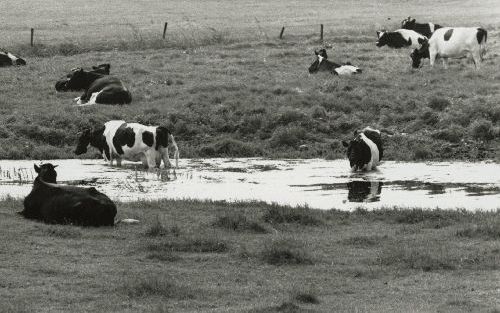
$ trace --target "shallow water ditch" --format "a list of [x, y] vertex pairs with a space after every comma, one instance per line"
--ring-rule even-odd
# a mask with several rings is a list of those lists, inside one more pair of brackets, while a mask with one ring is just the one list
[[[469, 210], [490, 210], [500, 208], [500, 165], [492, 162], [437, 162], [415, 163], [386, 161], [375, 171], [367, 173], [352, 173], [346, 160], [325, 160], [319, 159], [297, 160], [271, 160], [255, 158], [220, 159], [182, 159], [178, 170], [145, 171], [139, 164], [125, 163], [123, 167], [110, 167], [101, 160], [80, 160], [76, 159], [45, 161], [58, 165], [58, 182], [82, 186], [93, 186], [106, 193], [114, 200], [127, 201], [146, 199], [181, 199], [186, 198], [237, 201], [257, 200], [290, 205], [307, 205], [312, 208], [350, 210], [357, 207], [376, 208], [387, 206], [418, 207], [451, 209], [462, 208]], [[40, 161], [12, 160], [1, 160], [0, 165], [0, 196], [11, 196], [21, 198], [29, 193], [35, 175], [32, 164]]]

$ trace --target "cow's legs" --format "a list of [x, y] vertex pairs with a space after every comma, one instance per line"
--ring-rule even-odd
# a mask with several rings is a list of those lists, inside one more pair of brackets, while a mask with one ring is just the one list
[[436, 59], [437, 57], [437, 53], [435, 52], [428, 51], [430, 52], [429, 56], [430, 60], [430, 66], [433, 67]]
[[471, 53], [472, 54], [472, 58], [476, 69], [480, 69], [481, 61], [481, 55], [479, 49], [478, 50]]
[[149, 170], [153, 170], [155, 168], [156, 164], [156, 151], [153, 149], [151, 149], [145, 152], [145, 156], [147, 164]]
[[443, 57], [442, 60], [443, 65], [444, 69], [447, 69], [448, 67], [447, 60], [448, 59]]
[[117, 157], [116, 160], [117, 166], [120, 167], [121, 167], [122, 159], [119, 157]]
[[164, 164], [164, 167], [167, 168], [171, 168], [172, 166], [172, 165], [169, 158], [169, 154], [168, 147], [159, 147], [159, 151]]

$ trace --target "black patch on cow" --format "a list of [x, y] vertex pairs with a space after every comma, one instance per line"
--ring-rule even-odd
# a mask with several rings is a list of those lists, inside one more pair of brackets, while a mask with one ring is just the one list
[[479, 45], [480, 44], [486, 43], [487, 39], [487, 32], [486, 30], [482, 28], [478, 28], [477, 31], [476, 37]]
[[447, 30], [444, 35], [444, 41], [449, 41], [453, 33], [454, 29], [452, 28], [448, 30]]
[[142, 135], [142, 139], [145, 144], [150, 147], [154, 144], [154, 137], [153, 133], [152, 133], [148, 131], [144, 131]]
[[397, 32], [387, 32], [383, 34], [382, 34], [377, 42], [376, 46], [379, 47], [386, 45], [392, 48], [399, 48], [406, 47], [411, 45], [411, 38], [410, 40], [406, 40], [401, 33]]
[[159, 150], [160, 147], [168, 147], [168, 139], [170, 132], [167, 127], [162, 126], [158, 126], [156, 130], [156, 144], [155, 149], [158, 150]]
[[113, 144], [116, 151], [119, 155], [123, 155], [124, 153], [122, 147], [126, 145], [129, 147], [133, 146], [135, 142], [135, 133], [133, 129], [129, 127], [125, 126], [128, 124], [124, 123], [117, 130], [113, 138]]

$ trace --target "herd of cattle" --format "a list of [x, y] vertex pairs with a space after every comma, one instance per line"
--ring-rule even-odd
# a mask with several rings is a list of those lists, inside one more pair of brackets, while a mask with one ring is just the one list
[[[100, 226], [115, 225], [116, 205], [109, 198], [92, 187], [88, 188], [60, 185], [56, 183], [57, 174], [54, 165], [47, 163], [40, 166], [35, 165], [35, 170], [38, 174], [34, 182], [32, 192], [24, 199], [24, 210], [19, 213], [26, 218], [39, 220], [49, 223], [67, 223], [88, 226]], [[173, 135], [165, 126], [147, 126], [136, 123], [128, 123], [122, 120], [112, 120], [100, 125], [85, 129], [80, 133], [75, 153], [79, 155], [86, 152], [89, 145], [98, 149], [104, 159], [112, 165], [114, 158], [120, 167], [122, 159], [133, 161], [141, 161], [145, 167], [151, 169], [160, 167], [162, 160], [166, 169], [172, 166], [169, 157], [169, 147], [173, 148], [176, 168], [178, 165], [179, 151]], [[443, 27], [437, 24], [429, 23], [422, 24], [409, 17], [402, 22], [402, 28], [394, 31], [377, 31], [377, 47], [386, 46], [393, 48], [409, 47], [414, 49], [411, 55], [413, 67], [420, 67], [422, 58], [429, 58], [432, 66], [437, 57], [441, 57], [446, 68], [446, 58], [460, 58], [470, 55], [478, 69], [486, 48], [487, 32], [483, 28], [473, 27]], [[56, 91], [83, 91], [82, 95], [74, 100], [80, 105], [99, 104], [126, 104], [132, 101], [131, 94], [120, 79], [110, 75], [110, 64], [101, 64], [90, 69], [76, 68], [55, 83]], [[367, 127], [362, 130], [355, 131], [354, 136], [350, 141], [343, 141], [352, 170], [371, 170], [376, 168], [383, 156], [382, 138], [379, 130]], [[325, 48], [315, 52], [316, 59], [309, 68], [310, 73], [325, 71], [337, 75], [361, 74], [362, 70], [349, 63], [339, 64], [329, 61]], [[0, 66], [13, 65], [25, 65], [26, 61], [7, 52], [0, 52]]]

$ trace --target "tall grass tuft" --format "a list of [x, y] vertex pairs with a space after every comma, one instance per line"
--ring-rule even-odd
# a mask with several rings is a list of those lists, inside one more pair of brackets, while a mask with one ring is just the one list
[[264, 221], [270, 223], [278, 224], [283, 223], [291, 223], [310, 226], [318, 226], [323, 224], [323, 222], [317, 215], [322, 213], [316, 210], [312, 210], [306, 207], [298, 207], [294, 208], [285, 206], [271, 205], [269, 209], [268, 209], [263, 216]]
[[235, 231], [243, 232], [262, 233], [269, 233], [268, 229], [263, 225], [257, 221], [250, 220], [244, 215], [240, 213], [231, 213], [219, 217], [213, 222], [213, 226]]
[[456, 235], [460, 237], [475, 238], [482, 238], [488, 240], [496, 240], [500, 239], [500, 220], [495, 221], [484, 224], [474, 224], [462, 229], [457, 231]]
[[295, 240], [289, 239], [281, 239], [279, 240], [275, 240], [265, 246], [260, 255], [262, 260], [267, 263], [273, 265], [279, 266], [286, 265], [310, 265], [315, 263], [305, 248], [303, 244]]
[[184, 300], [189, 299], [195, 299], [195, 293], [190, 289], [178, 285], [165, 276], [157, 275], [150, 275], [145, 277], [138, 277], [127, 280], [123, 283], [122, 290], [131, 298], [138, 298], [152, 296], [159, 296], [174, 299]]
[[217, 238], [210, 236], [193, 236], [189, 237], [165, 238], [161, 241], [150, 243], [148, 246], [148, 250], [153, 252], [162, 251], [182, 252], [205, 253], [222, 253], [227, 251], [228, 247], [227, 243]]

